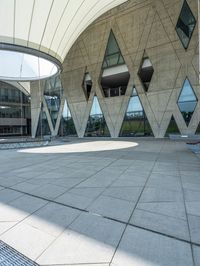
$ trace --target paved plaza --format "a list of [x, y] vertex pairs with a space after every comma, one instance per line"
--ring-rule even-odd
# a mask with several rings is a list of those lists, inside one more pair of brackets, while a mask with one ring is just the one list
[[103, 140], [95, 139], [70, 140], [65, 142], [55, 142], [53, 146], [0, 151], [0, 239], [29, 258], [41, 265], [140, 266], [152, 266], [156, 265], [171, 266], [200, 266], [200, 157], [188, 150], [184, 142], [138, 138], [138, 139]]

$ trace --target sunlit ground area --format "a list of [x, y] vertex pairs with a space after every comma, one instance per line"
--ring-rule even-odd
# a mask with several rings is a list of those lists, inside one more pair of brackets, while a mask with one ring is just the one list
[[90, 139], [76, 140], [72, 139], [65, 142], [56, 142], [53, 146], [32, 148], [17, 150], [0, 150], [0, 239], [40, 265], [73, 265], [118, 266], [143, 266], [168, 265], [181, 266], [200, 265], [200, 157], [188, 150], [184, 142], [138, 138], [134, 139], [106, 140]]

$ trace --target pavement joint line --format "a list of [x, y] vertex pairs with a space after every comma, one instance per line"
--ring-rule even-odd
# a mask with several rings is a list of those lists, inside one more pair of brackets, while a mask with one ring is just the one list
[[64, 231], [72, 225], [80, 216], [82, 214], [80, 210], [80, 212], [71, 222], [71, 223], [64, 227], [62, 231], [61, 230], [60, 234], [57, 235], [54, 240], [50, 243], [49, 244], [35, 259], [36, 262], [40, 256], [45, 253], [46, 250], [60, 237]]
[[119, 247], [123, 237], [125, 233], [129, 223], [134, 213], [135, 209], [136, 209], [141, 197], [150, 177], [157, 161], [161, 152], [162, 149], [164, 145], [164, 144], [163, 142], [160, 148], [158, 153], [157, 151], [157, 154], [156, 159], [155, 159], [153, 164], [152, 165], [151, 170], [150, 170], [146, 180], [144, 184], [144, 186], [140, 193], [132, 212], [130, 216], [127, 224], [126, 224], [121, 236], [117, 245], [114, 252], [110, 262], [109, 265], [110, 266], [111, 266], [112, 263], [116, 253]]
[[[95, 201], [101, 196], [102, 196], [106, 189], [109, 189], [107, 188], [111, 187], [111, 186], [115, 181], [116, 183], [116, 180], [120, 179], [121, 176], [128, 170], [130, 166], [127, 167], [127, 168], [123, 170], [119, 176], [115, 179], [107, 186], [103, 189], [103, 191], [94, 199], [95, 200], [91, 202], [87, 207], [88, 209], [94, 202]], [[112, 162], [111, 164], [121, 159], [121, 157], [117, 159]]]
[[137, 207], [136, 209], [141, 211], [153, 214], [160, 215], [165, 217], [174, 219], [182, 221], [185, 221], [186, 223], [186, 220], [181, 218], [176, 218], [176, 217], [164, 214], [161, 214], [157, 212], [147, 210]]
[[[68, 189], [63, 193], [56, 197], [55, 200], [59, 197], [63, 195], [67, 192], [68, 192], [73, 189], [75, 188], [82, 183], [88, 180], [97, 174], [111, 165], [112, 163], [117, 161], [119, 159], [116, 159], [114, 160], [99, 170], [83, 180], [82, 180], [78, 183]], [[88, 207], [90, 204], [87, 206]]]
[[178, 169], [179, 177], [181, 185], [182, 192], [183, 196], [183, 201], [185, 212], [187, 225], [190, 241], [190, 245], [192, 257], [193, 263], [195, 266], [196, 262], [195, 264], [195, 259], [193, 250], [191, 242], [192, 240], [191, 233], [190, 229], [188, 216], [187, 211], [185, 200], [185, 196], [183, 184], [182, 180], [181, 173], [180, 165], [178, 165]]
[[[111, 217], [105, 216], [102, 215], [97, 213], [91, 212], [85, 209], [83, 209], [70, 205], [69, 205], [52, 200], [42, 197], [30, 194], [31, 193], [22, 192], [23, 194], [37, 198], [47, 201], [47, 203], [40, 208], [35, 211], [29, 215], [27, 216], [22, 220], [18, 222], [13, 226], [4, 232], [3, 234], [8, 231], [13, 227], [15, 226], [24, 220], [28, 217], [32, 215], [39, 210], [44, 207], [49, 203], [53, 203], [66, 207], [80, 211], [83, 213], [86, 213], [104, 218], [108, 220], [110, 220], [123, 224], [127, 226], [129, 225], [129, 226], [138, 228], [155, 233], [159, 235], [161, 235], [178, 240], [184, 242], [200, 247], [200, 243], [198, 243], [190, 241], [177, 237], [163, 233], [150, 229], [136, 225], [130, 224], [132, 223], [122, 221]], [[12, 190], [19, 192], [20, 192], [19, 190], [11, 189]], [[130, 218], [132, 216], [131, 214]]]

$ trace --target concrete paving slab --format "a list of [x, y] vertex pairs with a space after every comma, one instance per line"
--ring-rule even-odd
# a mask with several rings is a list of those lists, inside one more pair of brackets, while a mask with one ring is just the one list
[[103, 196], [107, 196], [120, 199], [125, 200], [132, 202], [137, 202], [138, 199], [143, 188], [143, 187], [109, 187], [110, 188], [106, 188], [103, 193]]
[[200, 244], [200, 216], [198, 216], [188, 215], [189, 229], [190, 229], [191, 241], [194, 243]]
[[69, 225], [74, 221], [74, 219], [80, 215], [80, 211], [60, 205], [61, 204], [52, 203], [50, 203], [45, 206], [39, 210], [34, 213], [35, 214], [28, 217], [28, 218], [24, 220], [25, 223], [53, 236], [56, 237]]
[[[70, 144], [70, 150], [75, 143], [76, 151], [72, 153], [68, 150], [68, 144], [45, 148], [29, 149], [17, 151], [1, 151], [0, 156], [1, 163], [0, 174], [0, 180], [12, 186], [12, 190], [6, 190], [0, 185], [0, 238], [16, 249], [34, 260], [41, 260], [44, 264], [57, 266], [60, 262], [64, 265], [111, 265], [110, 261], [115, 254], [112, 266], [141, 265], [191, 265], [191, 259], [190, 244], [199, 244], [199, 219], [200, 215], [199, 202], [200, 181], [199, 176], [199, 157], [187, 150], [183, 142], [173, 142], [166, 140], [160, 140], [130, 139], [125, 142], [130, 144], [128, 148], [123, 147], [123, 141], [117, 146], [118, 140], [109, 141], [109, 151], [106, 142], [96, 147], [91, 139], [89, 146], [86, 140], [84, 147], [79, 145], [82, 140], [77, 140]], [[134, 210], [131, 220], [131, 232], [127, 231], [121, 240], [122, 233], [133, 210]], [[199, 263], [199, 255], [198, 245], [193, 246], [198, 250], [194, 252], [195, 261]], [[145, 189], [135, 209], [141, 189]], [[88, 209], [88, 214], [75, 208]], [[96, 151], [100, 146], [103, 150], [105, 145], [107, 150]], [[189, 223], [191, 242], [189, 236], [187, 222]], [[182, 193], [182, 185], [184, 189], [184, 199]], [[131, 145], [136, 141], [138, 146]], [[112, 219], [117, 219], [122, 222], [117, 222]], [[30, 197], [23, 193], [30, 193]], [[185, 213], [185, 204], [187, 208], [187, 213]], [[38, 198], [43, 196], [46, 200]], [[118, 243], [120, 247], [116, 250]]]
[[140, 199], [140, 203], [157, 202], [183, 202], [183, 195], [182, 191], [175, 191], [163, 188], [161, 189], [157, 187], [146, 187], [143, 192]]
[[20, 252], [29, 258], [33, 260], [37, 260], [36, 259], [50, 244], [50, 243], [56, 238], [38, 229], [23, 222], [23, 223], [18, 224], [2, 235], [1, 236], [1, 240], [2, 240], [6, 243]]
[[65, 230], [61, 236], [57, 238], [55, 242], [36, 260], [40, 264], [62, 264], [67, 262], [69, 264], [78, 264], [101, 263], [105, 264], [105, 263], [110, 261], [114, 253], [116, 247], [119, 241], [125, 226], [119, 223], [112, 221], [107, 220], [100, 217], [89, 214], [83, 214], [69, 227], [71, 228]]
[[61, 203], [77, 208], [84, 209], [92, 203], [93, 199], [91, 198], [80, 195], [78, 195], [68, 192], [65, 193], [55, 199], [55, 201]]
[[200, 247], [198, 246], [193, 245], [193, 250], [194, 258], [195, 266], [200, 266]]
[[135, 206], [135, 204], [134, 202], [130, 202], [123, 200], [106, 196], [101, 196], [93, 202], [93, 204], [86, 209], [93, 213], [121, 221], [126, 222], [128, 221], [133, 210]]
[[188, 214], [196, 216], [200, 216], [200, 202], [198, 201], [194, 201], [196, 202], [186, 202], [186, 210]]
[[137, 208], [143, 210], [152, 212], [176, 218], [186, 220], [186, 216], [184, 204], [183, 202], [160, 202], [140, 203], [140, 201], [137, 205]]
[[0, 190], [0, 203], [8, 203], [22, 196], [23, 196], [23, 194], [19, 192], [8, 189], [2, 189], [4, 190]]
[[159, 265], [182, 266], [193, 266], [192, 254], [190, 245], [186, 243], [167, 237], [140, 229], [128, 226], [113, 260], [113, 266], [131, 266], [135, 265], [146, 266]]
[[130, 221], [130, 224], [138, 226], [142, 228], [144, 228], [157, 232], [181, 239], [185, 240], [190, 241], [190, 237], [188, 229], [188, 225], [186, 220], [178, 219], [171, 217], [152, 212], [136, 209], [133, 214]]
[[43, 197], [43, 198], [52, 200], [54, 199], [65, 192], [67, 189], [64, 187], [59, 186], [51, 184], [44, 184], [46, 185], [42, 185], [39, 189], [36, 189], [34, 190], [30, 193], [36, 196]]

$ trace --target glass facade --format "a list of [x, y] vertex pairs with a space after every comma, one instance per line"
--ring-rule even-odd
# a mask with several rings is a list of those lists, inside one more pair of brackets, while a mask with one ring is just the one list
[[85, 137], [105, 137], [110, 136], [110, 134], [103, 114], [98, 100], [97, 96], [94, 96], [93, 102], [89, 118], [88, 120], [86, 129], [85, 133]]
[[30, 102], [30, 97], [27, 96], [22, 92], [18, 89], [10, 84], [0, 81], [0, 132], [0, 136], [21, 135], [30, 135], [31, 133], [31, 123]]
[[120, 49], [113, 33], [111, 29], [110, 35], [109, 37], [107, 46], [103, 63], [103, 69], [119, 65], [125, 64], [125, 62], [120, 50]]
[[149, 58], [148, 57], [144, 57], [142, 60], [141, 65], [139, 70], [138, 75], [143, 85], [145, 91], [147, 92], [149, 88], [150, 84], [154, 71], [153, 67]]
[[63, 109], [62, 116], [59, 129], [59, 136], [77, 136], [77, 135], [74, 123], [66, 100], [65, 100]]
[[89, 73], [85, 73], [83, 82], [82, 86], [87, 100], [89, 99], [92, 87], [92, 81], [90, 76]]
[[192, 116], [197, 104], [197, 98], [190, 83], [188, 79], [187, 78], [184, 82], [179, 98], [177, 103], [180, 111], [185, 121], [187, 126], [188, 126], [192, 117]]
[[177, 125], [175, 120], [173, 116], [172, 114], [172, 116], [169, 123], [167, 130], [165, 134], [165, 137], [169, 137], [170, 134], [180, 134], [180, 132]]
[[48, 122], [46, 114], [44, 110], [43, 104], [42, 106], [39, 119], [38, 126], [36, 134], [37, 138], [38, 137], [44, 138], [42, 137], [46, 135], [51, 135], [51, 133]]
[[196, 21], [194, 16], [186, 0], [184, 0], [184, 1], [178, 21], [176, 27], [176, 31], [183, 46], [186, 50], [188, 48], [190, 40], [192, 36], [194, 29], [196, 25]]
[[120, 50], [120, 49], [114, 35], [112, 31], [110, 33], [106, 50], [102, 67], [102, 71], [101, 86], [105, 97], [113, 97], [125, 95], [128, 84], [130, 77], [128, 70], [124, 72], [116, 71], [116, 74], [114, 70], [113, 69], [113, 74], [108, 75], [104, 75], [106, 69], [113, 67], [113, 68], [118, 66], [121, 65], [125, 65], [125, 62]]
[[54, 127], [55, 127], [58, 116], [59, 111], [60, 107], [61, 99], [63, 91], [60, 78], [61, 77], [57, 76], [46, 80], [45, 84], [44, 97], [46, 101], [50, 116]]
[[147, 119], [143, 108], [135, 88], [133, 88], [132, 94], [130, 99], [126, 113], [124, 119], [120, 133], [120, 136], [124, 137], [139, 136], [153, 136], [153, 134], [149, 123]]

